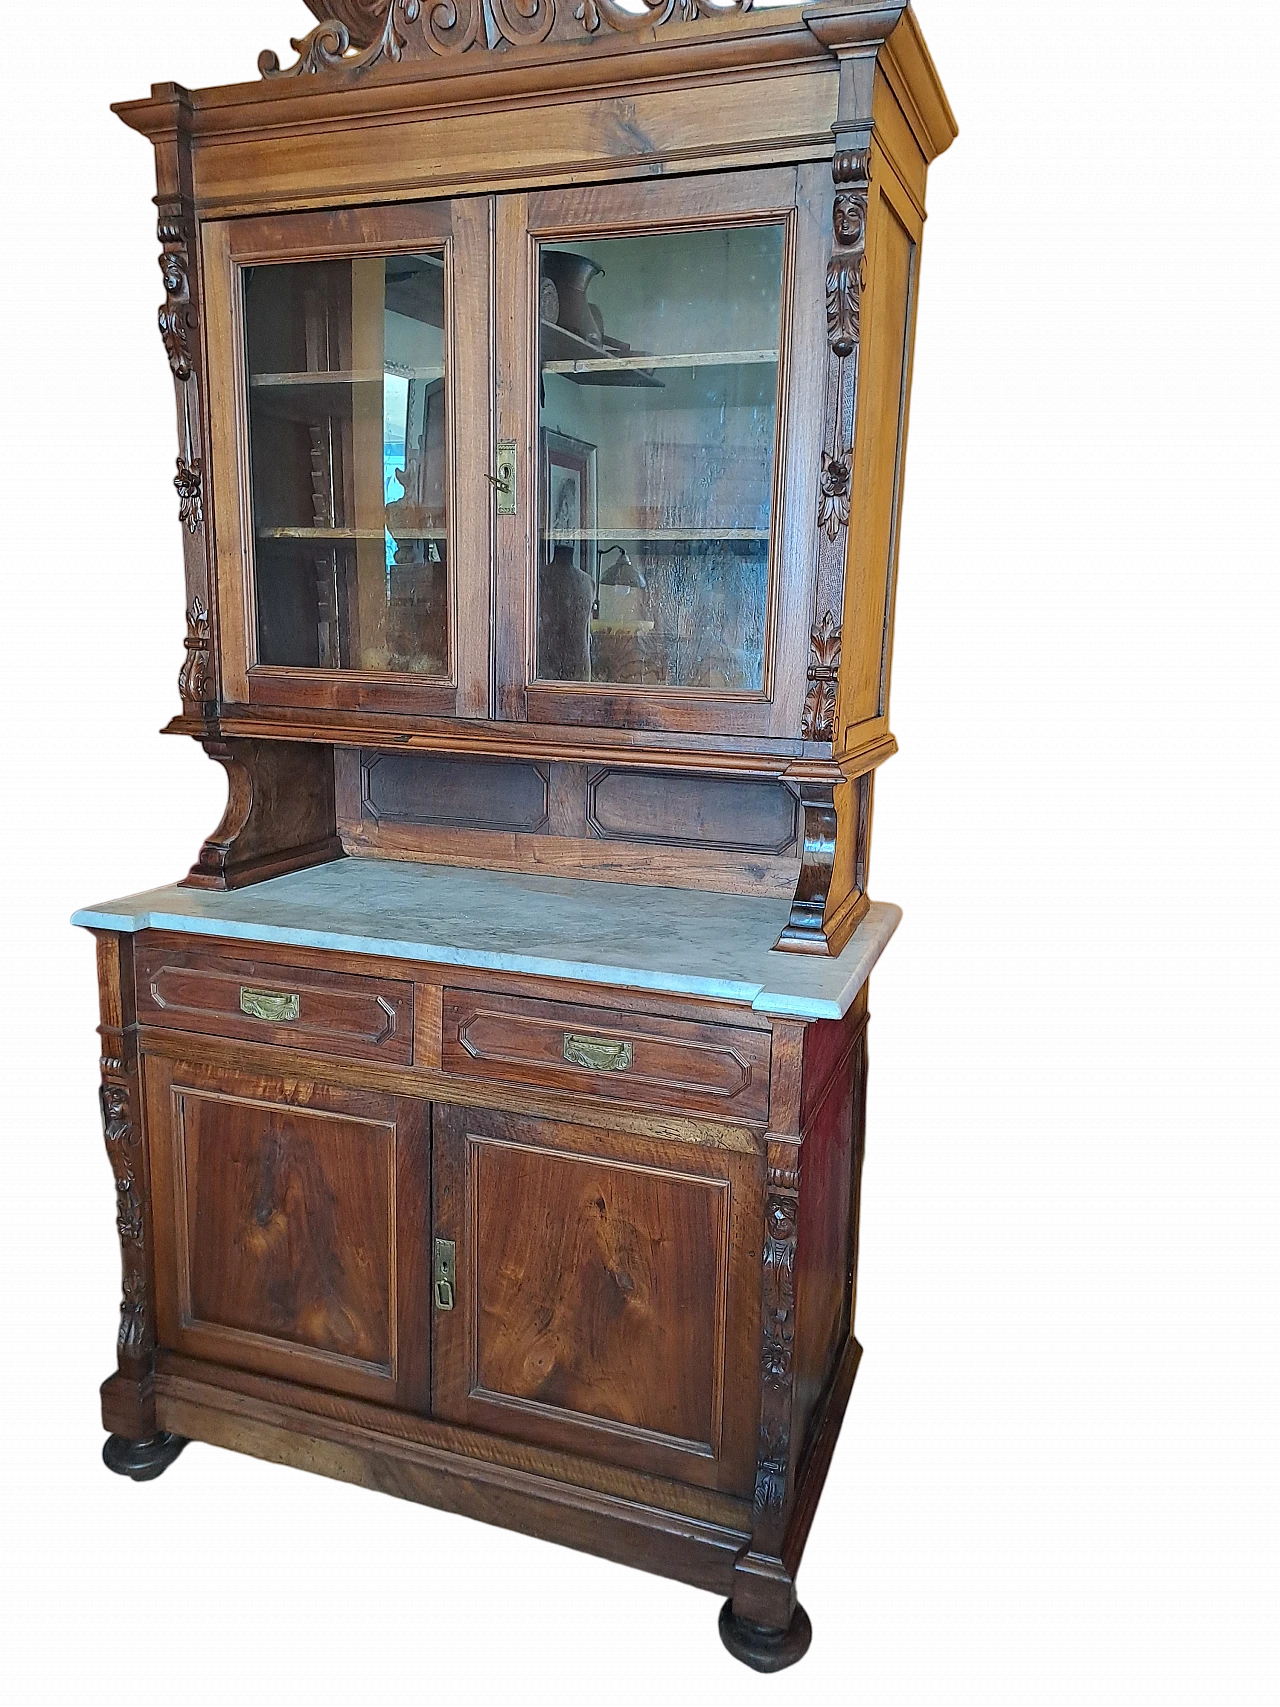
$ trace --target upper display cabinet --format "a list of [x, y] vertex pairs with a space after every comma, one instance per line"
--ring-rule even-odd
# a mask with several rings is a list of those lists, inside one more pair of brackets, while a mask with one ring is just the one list
[[[343, 750], [428, 752], [554, 766], [630, 765], [661, 781], [663, 845], [695, 841], [705, 882], [787, 884], [797, 895], [789, 945], [832, 953], [865, 909], [872, 772], [894, 749], [888, 713], [898, 530], [926, 168], [955, 135], [948, 107], [909, 8], [859, 1], [763, 11], [670, 1], [631, 12], [608, 0], [463, 0], [448, 9], [395, 0], [314, 0], [322, 21], [287, 68], [264, 53], [261, 83], [192, 93], [170, 84], [116, 110], [156, 144], [165, 299], [160, 320], [177, 387], [189, 627], [177, 729], [213, 743], [258, 742], [252, 764], [281, 796], [285, 743], [332, 749], [335, 798], [343, 797]], [[512, 818], [601, 839], [594, 770], [582, 772], [573, 801]], [[735, 825], [674, 803], [690, 771], [703, 776]], [[308, 847], [348, 842], [336, 821], [308, 823]], [[550, 771], [512, 786], [552, 796], [570, 784]]]

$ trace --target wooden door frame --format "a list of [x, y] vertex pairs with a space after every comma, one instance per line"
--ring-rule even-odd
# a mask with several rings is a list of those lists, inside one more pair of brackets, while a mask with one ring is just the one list
[[[806, 677], [816, 556], [821, 414], [821, 379], [825, 369], [826, 182], [830, 167], [786, 166], [500, 195], [497, 199], [496, 287], [498, 302], [497, 432], [517, 444], [521, 473], [514, 516], [500, 518], [495, 536], [499, 618], [495, 661], [497, 716], [549, 726], [577, 725], [769, 738], [794, 738], [799, 732]], [[786, 224], [786, 267], [780, 338], [781, 389], [772, 512], [771, 575], [764, 686], [758, 694], [535, 681], [533, 649], [538, 527], [537, 249], [540, 242], [586, 235], [631, 235], [776, 221]]]
[[[492, 473], [492, 198], [475, 197], [206, 222], [201, 227], [205, 307], [206, 372], [222, 376], [223, 388], [209, 397], [218, 622], [224, 700], [233, 704], [486, 718], [490, 715], [490, 651], [493, 509], [488, 475]], [[267, 666], [257, 663], [253, 534], [241, 273], [245, 266], [409, 253], [442, 249], [445, 259], [449, 565], [449, 676], [446, 680], [378, 672]]]

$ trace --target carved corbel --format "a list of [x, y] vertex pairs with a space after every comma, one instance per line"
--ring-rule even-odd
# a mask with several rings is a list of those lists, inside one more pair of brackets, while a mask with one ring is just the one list
[[181, 215], [160, 215], [156, 235], [162, 247], [159, 262], [167, 298], [158, 311], [159, 327], [171, 370], [176, 380], [185, 385], [194, 375], [193, 345], [196, 335], [196, 324], [190, 286], [190, 246], [191, 222]]
[[228, 803], [221, 821], [181, 886], [229, 891], [280, 874], [343, 857], [344, 850], [337, 832], [332, 751], [323, 746], [292, 742], [229, 739], [203, 741], [205, 752], [226, 769], [229, 783]]
[[789, 919], [775, 946], [779, 950], [824, 955], [832, 953], [823, 925], [834, 869], [837, 833], [835, 793], [838, 783], [828, 780], [802, 780], [797, 788], [803, 817], [801, 867]]

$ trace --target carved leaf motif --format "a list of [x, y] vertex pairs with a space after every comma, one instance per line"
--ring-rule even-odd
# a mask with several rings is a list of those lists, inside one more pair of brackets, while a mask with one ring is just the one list
[[860, 334], [860, 310], [865, 256], [861, 254], [843, 254], [837, 251], [828, 263], [826, 290], [828, 341], [833, 352], [842, 359], [849, 357], [857, 345]]
[[827, 611], [820, 622], [811, 630], [811, 657], [807, 673], [808, 686], [802, 717], [802, 739], [815, 741], [833, 740], [838, 677], [841, 655], [842, 628], [835, 624], [831, 611]]
[[847, 527], [850, 513], [851, 468], [851, 453], [835, 456], [825, 450], [822, 455], [822, 466], [820, 483], [818, 523], [820, 528], [833, 542], [842, 528]]
[[180, 498], [180, 520], [191, 534], [196, 534], [201, 530], [203, 523], [202, 492], [202, 469], [199, 460], [189, 463], [180, 456], [177, 460], [177, 472], [174, 483]]
[[209, 659], [210, 637], [208, 614], [201, 599], [197, 594], [187, 614], [187, 633], [184, 643], [186, 654], [178, 679], [179, 693], [184, 702], [202, 703], [212, 698], [212, 686], [209, 674]]
[[754, 1498], [757, 1513], [781, 1509], [785, 1501], [789, 1458], [791, 1385], [795, 1324], [794, 1264], [796, 1251], [797, 1203], [793, 1197], [770, 1194], [766, 1207], [761, 1367], [762, 1379], [762, 1409]]

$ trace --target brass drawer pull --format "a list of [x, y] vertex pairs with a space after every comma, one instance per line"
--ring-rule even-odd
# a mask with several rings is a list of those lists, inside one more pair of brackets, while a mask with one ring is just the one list
[[239, 1005], [241, 1012], [255, 1018], [271, 1022], [296, 1021], [300, 1016], [300, 995], [296, 992], [277, 992], [241, 986], [239, 994]]
[[563, 1042], [563, 1056], [566, 1061], [594, 1071], [623, 1071], [632, 1067], [633, 1047], [631, 1041], [618, 1041], [566, 1033]]

